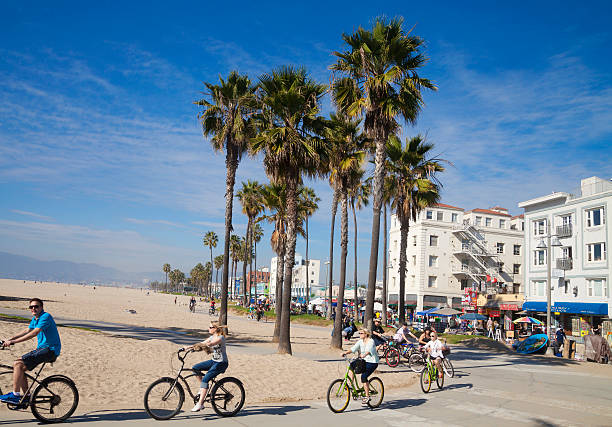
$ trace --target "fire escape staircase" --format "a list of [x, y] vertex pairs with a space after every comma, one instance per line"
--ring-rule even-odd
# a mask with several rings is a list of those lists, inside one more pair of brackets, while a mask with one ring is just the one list
[[453, 250], [455, 254], [466, 254], [475, 266], [470, 265], [466, 266], [462, 264], [460, 269], [453, 268], [453, 273], [464, 274], [470, 277], [473, 281], [478, 282], [486, 280], [487, 274], [491, 279], [496, 278], [499, 283], [505, 280], [499, 276], [497, 267], [499, 263], [498, 255], [490, 250], [484, 237], [477, 228], [468, 223], [466, 223], [461, 226], [456, 227], [453, 232], [459, 239], [461, 243], [459, 243], [460, 247], [454, 245]]

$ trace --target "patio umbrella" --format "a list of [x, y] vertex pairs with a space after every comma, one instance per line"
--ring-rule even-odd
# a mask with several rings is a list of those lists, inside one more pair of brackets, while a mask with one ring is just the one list
[[487, 320], [487, 317], [483, 315], [476, 313], [468, 313], [460, 317], [461, 320], [467, 320], [465, 321], [474, 320]]
[[462, 314], [462, 312], [451, 308], [443, 308], [432, 313], [431, 315], [437, 316], [436, 315], [446, 316], [450, 316], [460, 314]]
[[513, 321], [513, 323], [526, 323], [540, 325], [544, 325], [542, 324], [544, 323], [539, 320], [532, 317], [526, 316], [522, 317], [521, 317]]

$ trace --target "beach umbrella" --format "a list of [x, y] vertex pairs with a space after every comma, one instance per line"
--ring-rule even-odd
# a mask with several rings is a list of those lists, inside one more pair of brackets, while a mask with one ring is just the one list
[[539, 325], [544, 325], [542, 324], [544, 323], [539, 320], [529, 316], [523, 316], [525, 317], [521, 317], [513, 321], [513, 323], [525, 323]]
[[476, 313], [468, 313], [460, 317], [461, 320], [467, 320], [465, 321], [476, 320], [487, 320], [487, 317], [483, 315]]
[[443, 308], [432, 313], [429, 315], [435, 316], [439, 316], [437, 315], [444, 316], [450, 316], [460, 314], [462, 314], [462, 312], [451, 308]]

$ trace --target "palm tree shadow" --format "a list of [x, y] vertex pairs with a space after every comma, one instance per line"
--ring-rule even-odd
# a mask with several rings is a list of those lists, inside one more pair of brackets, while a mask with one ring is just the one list
[[427, 402], [427, 399], [420, 398], [418, 399], [397, 399], [385, 402], [380, 407], [386, 409], [400, 409], [405, 408], [416, 407], [422, 405]]

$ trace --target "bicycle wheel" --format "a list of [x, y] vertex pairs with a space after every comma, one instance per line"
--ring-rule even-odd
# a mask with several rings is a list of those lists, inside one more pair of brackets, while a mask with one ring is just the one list
[[153, 418], [157, 420], [166, 420], [171, 418], [177, 414], [181, 409], [184, 401], [185, 395], [184, 391], [180, 383], [175, 384], [175, 379], [168, 377], [164, 377], [153, 382], [147, 389], [144, 396], [144, 404], [146, 412]]
[[13, 371], [3, 371], [1, 372], [0, 373], [0, 394], [6, 394], [13, 390], [13, 384], [12, 386], [13, 376]]
[[416, 373], [419, 373], [423, 371], [426, 365], [425, 360], [422, 354], [420, 353], [415, 353], [410, 356], [409, 361], [409, 366], [411, 370]]
[[330, 385], [327, 392], [327, 404], [331, 411], [335, 413], [339, 413], [343, 411], [347, 408], [350, 398], [351, 393], [349, 389], [345, 383], [344, 379], [335, 379]]
[[377, 377], [372, 377], [369, 381], [369, 387], [370, 401], [367, 405], [371, 408], [375, 408], [379, 407], [383, 400], [384, 396], [384, 387], [383, 383], [381, 379]]
[[386, 362], [388, 366], [392, 367], [396, 367], [399, 365], [400, 359], [400, 354], [398, 350], [392, 347], [389, 347], [386, 352], [385, 357]]
[[216, 382], [211, 391], [211, 401], [213, 409], [219, 416], [226, 417], [232, 416], [239, 412], [245, 401], [245, 392], [241, 381], [236, 378], [230, 377], [226, 377]]
[[420, 383], [422, 390], [424, 393], [428, 393], [430, 391], [431, 387], [431, 380], [430, 376], [429, 369], [423, 369], [420, 376]]
[[444, 384], [444, 373], [442, 370], [442, 375], [440, 378], [439, 373], [437, 369], [435, 373], [436, 377], [436, 382], [439, 389], [442, 389]]
[[445, 374], [449, 376], [449, 378], [453, 378], [454, 376], [454, 368], [451, 362], [448, 358], [444, 358], [443, 361], [443, 367]]
[[52, 376], [44, 379], [33, 392], [30, 402], [30, 407], [32, 412], [36, 419], [43, 423], [55, 423], [64, 421], [72, 415], [78, 406], [79, 398], [78, 391], [73, 381], [66, 377], [62, 376]]

